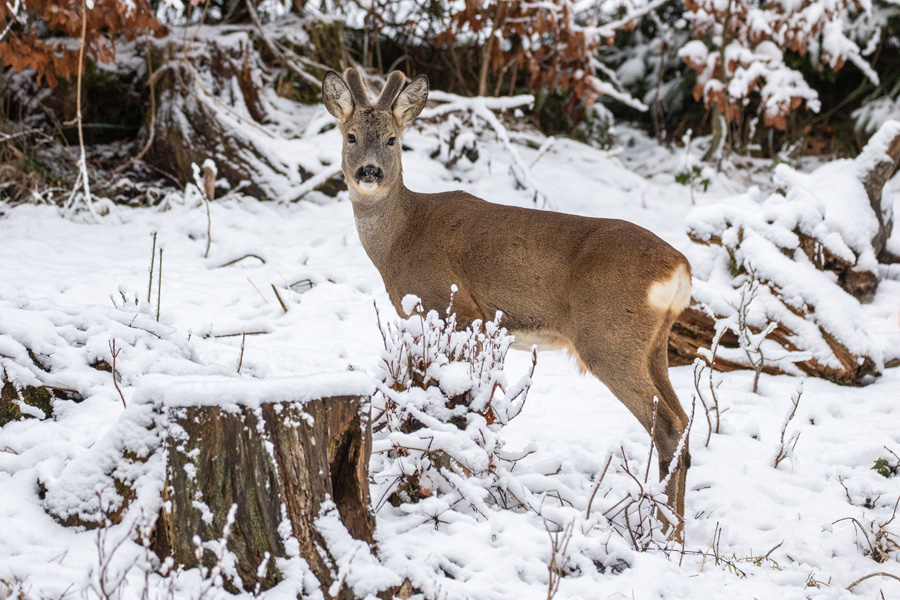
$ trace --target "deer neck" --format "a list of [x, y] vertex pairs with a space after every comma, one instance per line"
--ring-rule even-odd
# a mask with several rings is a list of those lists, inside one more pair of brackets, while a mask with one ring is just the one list
[[400, 179], [386, 190], [366, 195], [350, 186], [350, 196], [359, 237], [364, 248], [372, 261], [378, 267], [387, 262], [390, 250], [408, 223], [409, 191]]

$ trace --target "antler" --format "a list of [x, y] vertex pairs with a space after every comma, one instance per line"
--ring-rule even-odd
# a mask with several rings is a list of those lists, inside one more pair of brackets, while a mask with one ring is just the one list
[[349, 68], [344, 71], [344, 78], [351, 93], [354, 104], [357, 108], [372, 107], [367, 94], [364, 83], [360, 74], [355, 68]]
[[386, 110], [390, 109], [397, 96], [406, 80], [404, 74], [398, 70], [394, 70], [388, 77], [384, 87], [376, 103], [375, 109]]

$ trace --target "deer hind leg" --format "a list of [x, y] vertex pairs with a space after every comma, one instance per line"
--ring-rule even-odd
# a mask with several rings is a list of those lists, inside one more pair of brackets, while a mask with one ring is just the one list
[[[659, 472], [661, 481], [668, 477], [666, 491], [670, 505], [680, 520], [674, 531], [675, 538], [681, 540], [684, 515], [687, 470], [690, 465], [690, 456], [686, 431], [689, 425], [689, 419], [682, 407], [668, 377], [667, 342], [669, 329], [665, 329], [661, 342], [653, 350], [650, 356], [650, 374], [658, 393], [660, 414], [665, 412], [667, 416], [667, 428], [659, 429], [659, 418], [657, 424], [657, 433], [655, 442], [659, 451]], [[683, 439], [683, 446], [679, 449]]]
[[[593, 374], [598, 377], [638, 420], [648, 433], [654, 436], [654, 444], [657, 449], [660, 481], [664, 481], [669, 474], [669, 468], [677, 454], [679, 444], [689, 421], [668, 379], [665, 343], [666, 331], [661, 344], [656, 339], [650, 348], [637, 349], [623, 352], [622, 346], [607, 352], [593, 350], [582, 345], [578, 357], [580, 362]], [[684, 495], [689, 458], [686, 447], [674, 463], [674, 471], [668, 481], [666, 488], [669, 506], [674, 512], [678, 521], [671, 530], [667, 519], [660, 513], [665, 529], [677, 540], [681, 540], [684, 514]], [[655, 396], [658, 400], [655, 410], [653, 400]]]

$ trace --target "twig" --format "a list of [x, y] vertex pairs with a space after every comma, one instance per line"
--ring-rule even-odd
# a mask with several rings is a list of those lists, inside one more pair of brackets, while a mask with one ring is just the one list
[[788, 450], [785, 441], [785, 436], [787, 428], [789, 424], [796, 414], [803, 391], [801, 382], [794, 396], [791, 397], [792, 406], [792, 410], [787, 416], [781, 428], [779, 449], [774, 460], [773, 467], [777, 469], [779, 464], [786, 458], [791, 455], [799, 439], [799, 431], [796, 435], [792, 435], [788, 443], [793, 442]]
[[[76, 104], [76, 121], [80, 148], [79, 169], [79, 178], [83, 187], [84, 201], [95, 221], [98, 217], [93, 208], [87, 171], [86, 158], [83, 133], [81, 103], [82, 93], [82, 83], [84, 68], [84, 54], [86, 35], [87, 13], [86, 0], [82, 0], [82, 17], [81, 38], [79, 50], [79, 69], [77, 75]], [[72, 209], [77, 192], [78, 186], [77, 183], [69, 198], [66, 209]]]
[[206, 88], [201, 81], [199, 76], [193, 67], [190, 62], [186, 62], [185, 67], [196, 85], [197, 89], [201, 91], [206, 97], [202, 96], [189, 86], [185, 86], [186, 91], [192, 95], [196, 100], [202, 103], [215, 112], [219, 112], [220, 109], [230, 114], [239, 122], [251, 126], [269, 138], [275, 139], [275, 136], [252, 119], [248, 119], [220, 100], [208, 90]]
[[846, 589], [850, 590], [861, 582], [873, 577], [879, 576], [892, 578], [900, 581], [900, 577], [896, 575], [890, 573], [884, 572], [875, 572], [861, 577], [849, 585]]
[[212, 335], [212, 334], [201, 336], [205, 339], [212, 338], [216, 339], [221, 338], [233, 337], [242, 336], [242, 337], [256, 335], [262, 335], [270, 333], [269, 331], [254, 331], [252, 332], [245, 332], [222, 334]]
[[252, 281], [248, 277], [247, 279], [250, 284], [261, 298], [262, 298], [265, 304], [268, 304], [268, 300], [266, 298]]
[[279, 62], [285, 67], [315, 86], [321, 88], [321, 81], [317, 78], [294, 65], [272, 41], [266, 33], [259, 19], [253, 0], [246, 0], [245, 4], [252, 22], [258, 30], [263, 41], [266, 46]]
[[506, 149], [511, 160], [510, 171], [518, 184], [522, 187], [533, 191], [535, 205], [541, 199], [544, 207], [548, 207], [550, 204], [548, 196], [542, 192], [540, 188], [531, 176], [530, 171], [511, 142], [507, 131], [498, 118], [490, 111], [485, 103], [476, 101], [473, 105], [473, 114], [486, 122], [494, 131], [497, 137]]
[[[704, 408], [704, 411], [708, 426], [708, 431], [704, 447], [708, 447], [711, 440], [711, 436], [713, 429], [710, 413], [710, 407], [707, 405], [706, 400], [700, 390], [700, 382], [703, 370], [706, 367], [702, 360], [698, 358], [693, 362], [693, 376], [694, 386], [698, 396]], [[712, 377], [712, 369], [709, 376]]]
[[148, 37], [145, 37], [146, 49], [150, 106], [150, 122], [148, 128], [149, 133], [148, 138], [143, 147], [135, 156], [112, 171], [112, 174], [115, 175], [142, 159], [150, 149], [154, 140], [155, 130], [156, 105], [155, 92], [155, 79], [152, 65], [151, 44]]
[[769, 559], [770, 556], [773, 552], [784, 544], [784, 540], [780, 542], [767, 552], [762, 558], [765, 559]]
[[264, 264], [266, 264], [265, 259], [255, 254], [247, 254], [245, 255], [227, 262], [214, 268], [221, 268], [235, 264], [239, 262], [248, 258], [255, 258], [260, 261]]
[[158, 279], [157, 300], [157, 304], [156, 319], [158, 323], [160, 316], [161, 294], [162, 277], [163, 259], [163, 248], [159, 248], [159, 272]]
[[241, 336], [242, 337], [239, 361], [237, 368], [237, 373], [240, 374], [241, 370], [244, 353], [246, 336], [246, 333], [242, 333]]
[[[212, 199], [208, 195], [208, 186], [205, 184], [201, 191], [203, 196], [206, 209], [207, 218], [208, 222], [207, 227], [207, 243], [204, 258], [208, 258], [211, 245], [211, 219], [210, 204]], [[210, 173], [214, 173], [214, 171], [208, 167], [204, 166], [204, 178], [208, 179]]]
[[878, 526], [883, 529], [892, 522], [896, 518], [898, 507], [900, 507], [900, 496], [895, 503], [892, 513], [892, 515], [888, 520]]
[[271, 283], [271, 286], [274, 292], [276, 297], [284, 312], [286, 313], [288, 312], [288, 308], [287, 307], [283, 301], [275, 285]]
[[586, 512], [586, 519], [590, 519], [591, 510], [593, 501], [597, 493], [609, 467], [611, 463], [613, 456], [614, 455], [610, 454], [605, 466], [593, 490], [589, 500]]
[[77, 390], [71, 388], [56, 386], [46, 384], [40, 385], [40, 387], [53, 391], [64, 393], [73, 394], [80, 394]]
[[292, 202], [296, 202], [300, 200], [309, 193], [317, 189], [326, 183], [332, 178], [340, 174], [342, 170], [340, 164], [336, 164], [310, 177], [299, 186], [294, 194]]
[[548, 137], [544, 143], [543, 142], [539, 148], [538, 147], [536, 156], [528, 166], [533, 169], [537, 164], [549, 151], [554, 145], [556, 141], [556, 137]]
[[147, 299], [149, 304], [151, 301], [152, 288], [153, 280], [153, 274], [156, 251], [157, 233], [155, 230], [152, 234], [153, 240], [151, 256], [151, 263], [149, 273], [148, 295]]
[[650, 448], [644, 476], [644, 482], [647, 483], [649, 479], [650, 468], [652, 461], [653, 451], [656, 444], [656, 429], [657, 423], [659, 398], [655, 395], [653, 398], [653, 409], [650, 434]]
[[[210, 5], [210, 0], [205, 0], [203, 11], [189, 42], [187, 39], [188, 26], [185, 22], [183, 45], [183, 60], [187, 62], [187, 55], [188, 47], [192, 46], [199, 32], [205, 21]], [[195, 2], [191, 2], [191, 7], [195, 6]]]
[[842, 521], [851, 521], [854, 525], [863, 535], [866, 541], [869, 546], [869, 553], [871, 554], [875, 552], [875, 548], [864, 527], [856, 518], [852, 517], [845, 517], [836, 520], [832, 522], [832, 525], [836, 524]]
[[2, 40], [11, 29], [14, 24], [18, 22], [17, 14], [21, 7], [21, 0], [13, 0], [11, 5], [8, 1], [6, 7], [8, 19], [9, 17], [9, 22], [0, 34], [0, 40]]
[[[558, 531], [551, 533], [545, 518], [544, 525], [551, 542], [551, 557], [548, 567], [548, 589], [547, 600], [553, 600], [557, 593], [559, 588], [563, 571], [562, 558], [564, 560], [568, 544], [572, 537], [574, 528], [574, 522], [570, 522], [562, 531]], [[562, 539], [560, 539], [560, 533], [562, 533]]]
[[292, 289], [296, 286], [303, 284], [307, 288], [306, 291], [307, 291], [313, 288], [315, 284], [313, 282], [310, 278], [305, 278], [286, 286], [290, 289]]
[[124, 408], [127, 408], [126, 402], [122, 391], [118, 384], [116, 376], [116, 359], [121, 349], [116, 350], [116, 341], [114, 337], [113, 339], [109, 344], [112, 359], [111, 362], [111, 368], [114, 385], [121, 398]]
[[9, 134], [0, 134], [0, 142], [7, 142], [11, 141], [20, 137], [24, 137], [32, 134], [36, 134], [41, 135], [47, 137], [40, 129], [33, 128], [31, 129]]

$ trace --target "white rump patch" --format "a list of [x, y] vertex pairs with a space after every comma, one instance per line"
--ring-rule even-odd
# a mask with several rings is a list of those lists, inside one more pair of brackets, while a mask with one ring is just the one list
[[651, 306], [660, 310], [670, 311], [677, 314], [681, 312], [688, 306], [691, 296], [691, 278], [686, 267], [681, 264], [667, 280], [654, 282], [650, 287], [647, 294], [647, 301]]

